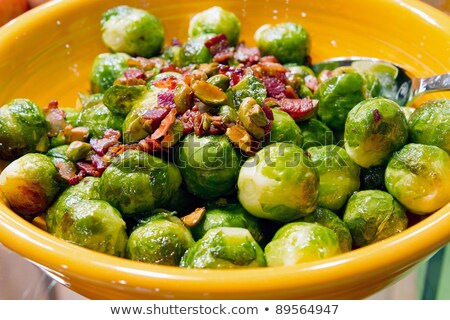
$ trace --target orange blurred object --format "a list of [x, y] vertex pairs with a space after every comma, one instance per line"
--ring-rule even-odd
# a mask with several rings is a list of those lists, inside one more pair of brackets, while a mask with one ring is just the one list
[[13, 19], [21, 14], [25, 12], [29, 9], [28, 1], [26, 0], [0, 0], [0, 26]]

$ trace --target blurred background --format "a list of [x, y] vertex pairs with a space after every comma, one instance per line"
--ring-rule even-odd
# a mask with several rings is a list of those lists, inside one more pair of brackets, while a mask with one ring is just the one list
[[[40, 269], [0, 244], [0, 299], [85, 299], [77, 294], [48, 277], [45, 272]], [[398, 299], [441, 299], [450, 300], [450, 245], [436, 253], [429, 261], [418, 266], [403, 279], [394, 285], [368, 298], [385, 300]], [[0, 0], [0, 26], [29, 10], [49, 0]], [[450, 0], [423, 0], [438, 9], [450, 14]]]

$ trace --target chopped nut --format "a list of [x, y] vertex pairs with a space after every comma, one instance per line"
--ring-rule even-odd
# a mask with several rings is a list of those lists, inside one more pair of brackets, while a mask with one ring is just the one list
[[205, 207], [201, 207], [196, 209], [191, 213], [181, 218], [182, 221], [185, 226], [189, 227], [193, 227], [197, 225], [203, 218], [206, 211]]
[[236, 125], [232, 127], [227, 129], [226, 134], [227, 137], [242, 150], [247, 153], [251, 153], [252, 151], [252, 139], [250, 135], [245, 129], [245, 128], [239, 125]]
[[228, 98], [226, 94], [220, 88], [205, 81], [200, 80], [194, 82], [192, 86], [192, 90], [193, 90], [196, 97], [201, 101], [207, 105], [214, 106], [219, 106], [227, 103]]

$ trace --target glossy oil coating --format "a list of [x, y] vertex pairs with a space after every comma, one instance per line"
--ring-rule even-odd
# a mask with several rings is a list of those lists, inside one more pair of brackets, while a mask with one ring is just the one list
[[[285, 299], [290, 298], [323, 299], [362, 298], [374, 293], [403, 276], [406, 271], [450, 241], [450, 204], [398, 235], [378, 243], [319, 262], [288, 267], [242, 270], [189, 270], [173, 267], [154, 266], [105, 255], [63, 242], [19, 217], [0, 202], [0, 242], [47, 270], [56, 278], [77, 292], [90, 298], [112, 299], [184, 299]], [[176, 36], [184, 41], [190, 18], [196, 13], [216, 4], [236, 13], [242, 24], [242, 39], [253, 45], [253, 34], [259, 26], [265, 23], [288, 21], [298, 22], [309, 31], [312, 41], [312, 57], [315, 62], [337, 56], [370, 56], [393, 61], [412, 71], [415, 75], [423, 77], [450, 71], [450, 18], [425, 4], [411, 0], [372, 0], [288, 1], [284, 0], [244, 1], [191, 1], [182, 3], [133, 0], [126, 3], [147, 9], [160, 19], [166, 31], [166, 39]], [[102, 45], [99, 23], [102, 12], [112, 6], [123, 4], [121, 0], [66, 0], [52, 2], [29, 12], [0, 30], [0, 106], [17, 97], [27, 97], [42, 106], [57, 98], [62, 106], [73, 106], [77, 92], [89, 90], [89, 70], [95, 55], [108, 50]]]

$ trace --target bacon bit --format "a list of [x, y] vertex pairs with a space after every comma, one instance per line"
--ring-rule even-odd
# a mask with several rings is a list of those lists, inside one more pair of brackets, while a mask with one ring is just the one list
[[92, 164], [85, 162], [76, 162], [76, 165], [79, 170], [83, 172], [84, 172], [85, 175], [89, 176], [100, 177], [101, 175], [101, 174]]
[[149, 136], [139, 141], [138, 145], [138, 149], [145, 152], [150, 153], [159, 151], [163, 150], [163, 149], [159, 141], [152, 139]]
[[230, 80], [230, 86], [232, 87], [234, 86], [242, 80], [245, 76], [245, 69], [235, 67], [231, 67], [224, 65], [219, 65], [218, 69], [220, 73], [226, 75]]
[[63, 131], [67, 124], [65, 119], [66, 115], [64, 111], [58, 108], [58, 102], [55, 100], [51, 100], [47, 106], [43, 108], [45, 113], [45, 117], [47, 121], [50, 125], [48, 133], [48, 136], [51, 137], [57, 136], [59, 132]]
[[270, 63], [279, 63], [279, 62], [275, 56], [263, 56], [262, 58], [261, 56], [260, 62], [263, 63], [267, 62]]
[[174, 91], [170, 90], [166, 90], [168, 91], [160, 92], [157, 95], [157, 103], [158, 107], [163, 107], [176, 108], [176, 106], [174, 98]]
[[130, 79], [138, 79], [145, 80], [145, 75], [143, 71], [139, 69], [135, 68], [129, 68], [124, 72], [124, 76], [127, 80]]
[[182, 46], [182, 44], [178, 38], [174, 37], [171, 40], [171, 46]]
[[381, 121], [382, 117], [378, 109], [374, 109], [373, 112], [373, 117], [376, 124], [377, 124]]
[[152, 81], [152, 85], [156, 87], [161, 89], [165, 89], [174, 90], [177, 84], [178, 79], [171, 75], [166, 78], [158, 80], [154, 80]]
[[280, 110], [284, 111], [291, 115], [294, 120], [303, 120], [307, 119], [313, 115], [316, 111], [318, 104], [318, 100], [313, 100], [308, 97], [301, 99], [289, 99], [285, 98], [277, 101]]
[[191, 213], [181, 218], [181, 220], [186, 227], [193, 227], [200, 223], [204, 216], [206, 212], [206, 208], [204, 207], [200, 207], [202, 208], [197, 208]]
[[150, 132], [154, 132], [160, 125], [162, 121], [167, 115], [169, 113], [170, 109], [169, 107], [160, 107], [152, 109], [146, 111], [141, 117], [144, 122], [146, 131]]
[[319, 85], [318, 79], [314, 76], [310, 75], [307, 75], [304, 80], [305, 80], [305, 84], [307, 88], [309, 88], [312, 92], [313, 93], [316, 91]]
[[286, 98], [294, 99], [298, 99], [299, 97], [298, 95], [292, 86], [288, 85], [286, 85], [286, 87], [285, 94]]
[[167, 134], [167, 133], [175, 122], [176, 118], [176, 113], [177, 113], [176, 109], [171, 109], [168, 115], [162, 120], [161, 124], [158, 129], [156, 129], [154, 133], [151, 135], [151, 139], [155, 140], [159, 139]]
[[204, 44], [209, 50], [212, 56], [214, 56], [219, 53], [229, 48], [230, 46], [229, 42], [225, 34], [222, 34], [215, 36], [205, 42]]
[[286, 97], [285, 93], [286, 89], [285, 85], [282, 81], [275, 77], [263, 77], [262, 80], [263, 83], [266, 88], [268, 96], [277, 99], [281, 99]]
[[232, 48], [228, 48], [214, 55], [213, 60], [214, 62], [223, 63], [227, 63], [225, 62], [232, 58], [233, 58], [234, 53], [234, 49]]
[[239, 43], [237, 47], [236, 51], [234, 55], [234, 59], [241, 63], [242, 63], [246, 66], [250, 66], [257, 63], [260, 59], [260, 52], [258, 48], [256, 47], [248, 47], [243, 43]]
[[61, 177], [72, 185], [77, 183], [79, 182], [76, 182], [77, 175], [76, 170], [72, 163], [71, 162], [61, 161], [57, 161], [54, 165], [58, 168], [58, 172]]
[[99, 173], [102, 174], [106, 169], [109, 165], [108, 163], [103, 160], [103, 158], [97, 155], [93, 155], [92, 154], [91, 159], [92, 164]]
[[119, 140], [121, 136], [121, 132], [111, 129], [107, 129], [104, 133], [103, 138], [101, 139], [92, 138], [90, 141], [91, 146], [94, 151], [100, 156], [102, 156], [107, 152], [109, 148], [118, 144], [119, 144]]
[[169, 72], [174, 72], [182, 74], [182, 70], [176, 66], [172, 64], [170, 64], [166, 67], [161, 68], [160, 73]]

